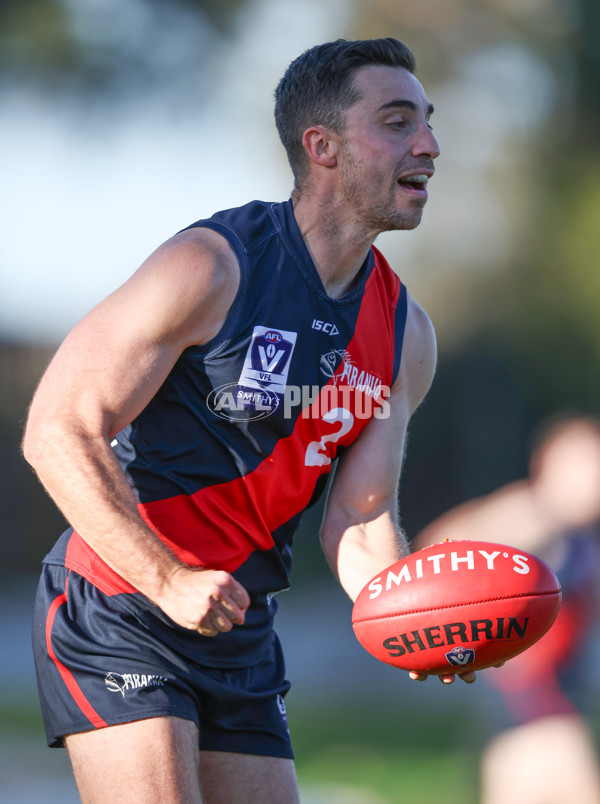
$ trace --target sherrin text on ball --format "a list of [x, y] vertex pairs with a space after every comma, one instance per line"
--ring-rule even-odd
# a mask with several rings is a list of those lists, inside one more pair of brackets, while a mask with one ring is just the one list
[[364, 648], [381, 661], [408, 670], [445, 674], [454, 669], [475, 670], [497, 664], [520, 653], [542, 637], [551, 626], [559, 610], [561, 598], [560, 584], [550, 567], [536, 556], [506, 545], [469, 541], [448, 541], [418, 551], [386, 568], [366, 584], [356, 600], [352, 617], [355, 634]]

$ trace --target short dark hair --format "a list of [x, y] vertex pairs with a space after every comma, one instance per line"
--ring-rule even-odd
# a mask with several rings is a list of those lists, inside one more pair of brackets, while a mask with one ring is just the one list
[[302, 142], [303, 132], [312, 125], [320, 125], [330, 128], [339, 133], [343, 131], [345, 111], [360, 99], [360, 94], [353, 83], [354, 73], [362, 67], [374, 65], [401, 67], [414, 74], [416, 67], [415, 57], [408, 47], [394, 38], [351, 41], [342, 39], [316, 46], [304, 52], [290, 64], [275, 91], [275, 119], [280, 138], [285, 148], [297, 184], [307, 169], [307, 158]]

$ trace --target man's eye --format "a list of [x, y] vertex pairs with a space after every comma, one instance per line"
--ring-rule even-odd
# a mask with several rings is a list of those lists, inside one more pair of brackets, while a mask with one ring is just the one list
[[398, 128], [398, 129], [406, 127], [406, 122], [402, 120], [397, 120], [399, 121], [393, 121], [389, 123], [389, 126], [393, 128]]

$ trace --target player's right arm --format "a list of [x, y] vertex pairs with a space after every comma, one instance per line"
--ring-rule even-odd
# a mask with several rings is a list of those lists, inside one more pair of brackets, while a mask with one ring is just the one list
[[206, 343], [219, 332], [239, 288], [239, 264], [225, 238], [210, 230], [198, 228], [181, 233], [162, 245], [124, 285], [93, 309], [67, 336], [45, 373], [32, 400], [23, 441], [24, 455], [69, 523], [112, 569], [155, 603], [178, 624], [211, 636], [243, 621], [249, 599], [245, 589], [226, 572], [190, 568], [180, 563], [141, 520], [134, 494], [110, 446], [111, 439], [143, 410], [163, 383], [182, 351], [190, 345]]

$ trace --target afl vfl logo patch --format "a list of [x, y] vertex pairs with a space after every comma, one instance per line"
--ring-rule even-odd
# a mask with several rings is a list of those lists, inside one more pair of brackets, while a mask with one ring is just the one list
[[246, 395], [249, 407], [253, 406], [256, 395], [253, 391], [258, 391], [284, 395], [291, 359], [298, 333], [262, 326], [255, 326], [236, 389], [236, 393], [240, 399]]
[[449, 663], [449, 664], [457, 666], [465, 666], [475, 661], [475, 650], [463, 647], [456, 647], [444, 655]]

